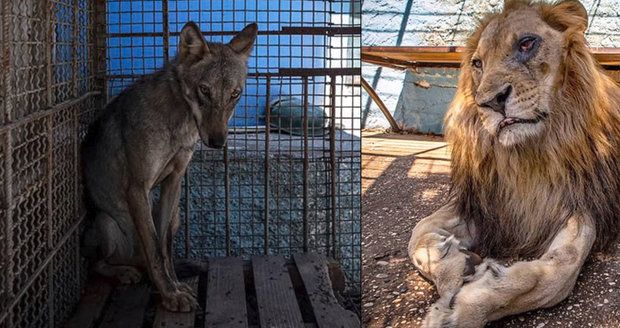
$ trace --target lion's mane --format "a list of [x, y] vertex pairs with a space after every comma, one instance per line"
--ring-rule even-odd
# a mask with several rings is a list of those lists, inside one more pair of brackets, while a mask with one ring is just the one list
[[[541, 254], [569, 217], [575, 214], [595, 224], [597, 235], [596, 248], [602, 248], [617, 236], [620, 226], [620, 87], [599, 67], [587, 46], [583, 33], [576, 27], [588, 21], [575, 20], [574, 16], [560, 15], [552, 11], [552, 5], [510, 0], [501, 13], [492, 14], [481, 21], [477, 30], [468, 40], [464, 56], [456, 95], [445, 118], [446, 139], [451, 146], [452, 158], [451, 199], [467, 222], [475, 224], [477, 239], [477, 251], [483, 254], [502, 257], [518, 255], [532, 256]], [[545, 21], [552, 27], [565, 30], [563, 58], [554, 86], [551, 108], [543, 138], [505, 149], [483, 128], [474, 99], [474, 86], [469, 64], [483, 30], [492, 19], [524, 5], [535, 6]]]

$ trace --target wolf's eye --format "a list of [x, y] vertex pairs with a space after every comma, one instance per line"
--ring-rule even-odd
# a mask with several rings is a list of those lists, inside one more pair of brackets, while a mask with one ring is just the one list
[[479, 59], [472, 59], [471, 65], [474, 67], [478, 69], [482, 69], [482, 67], [483, 65], [481, 60]]
[[210, 96], [210, 94], [209, 87], [205, 84], [200, 84], [199, 87], [200, 92], [204, 95], [208, 97]]
[[241, 91], [237, 89], [233, 90], [233, 91], [231, 95], [231, 98], [235, 99], [239, 97], [241, 93]]

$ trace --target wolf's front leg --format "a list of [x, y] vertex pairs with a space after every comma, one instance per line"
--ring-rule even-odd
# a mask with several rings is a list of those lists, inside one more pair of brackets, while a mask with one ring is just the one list
[[192, 288], [186, 284], [179, 281], [174, 268], [172, 250], [174, 238], [179, 225], [178, 207], [181, 187], [181, 181], [185, 169], [182, 167], [175, 170], [171, 173], [162, 181], [159, 205], [158, 215], [156, 222], [158, 229], [158, 234], [160, 238], [160, 246], [164, 260], [164, 267], [167, 273], [171, 278], [177, 289], [190, 293], [194, 293]]
[[579, 273], [590, 251], [595, 239], [595, 230], [589, 218], [579, 218], [573, 217], [557, 235], [543, 256], [539, 260], [518, 262], [509, 267], [500, 266], [485, 258], [485, 263], [490, 262], [488, 266], [481, 265], [485, 270], [478, 279], [464, 285], [452, 299], [442, 298], [432, 308], [426, 318], [425, 327], [444, 327], [477, 328], [482, 327], [488, 322], [507, 316], [535, 309], [553, 306], [566, 298], [573, 288]]
[[161, 294], [163, 306], [170, 311], [175, 311], [188, 312], [197, 307], [196, 299], [189, 293], [179, 290], [171, 277], [165, 268], [165, 264], [164, 257], [155, 226], [149, 204], [149, 187], [132, 185], [128, 191], [128, 203], [131, 215], [139, 238], [141, 243], [143, 252], [146, 262], [146, 266], [151, 279]]
[[451, 297], [462, 286], [463, 282], [475, 272], [475, 266], [482, 261], [478, 255], [470, 251], [473, 243], [473, 227], [468, 227], [464, 220], [459, 217], [450, 203], [429, 216], [423, 219], [415, 226], [409, 243], [408, 252], [411, 260], [420, 273], [435, 284], [440, 297]]

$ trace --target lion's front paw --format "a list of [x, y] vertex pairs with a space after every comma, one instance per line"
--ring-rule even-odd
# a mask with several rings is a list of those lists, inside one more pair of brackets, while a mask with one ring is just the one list
[[470, 282], [475, 281], [487, 275], [491, 275], [493, 277], [497, 278], [504, 275], [506, 267], [501, 264], [495, 260], [490, 258], [485, 258], [480, 264], [475, 267], [475, 271], [472, 275], [465, 277], [465, 282]]
[[452, 304], [452, 307], [446, 305], [442, 305], [443, 300], [440, 300], [431, 307], [425, 318], [423, 326], [425, 328], [483, 328], [486, 323], [486, 318], [484, 314], [476, 311], [471, 311], [472, 309], [467, 306], [460, 306], [456, 304]]
[[437, 233], [429, 233], [410, 243], [409, 254], [414, 265], [424, 277], [434, 282], [441, 297], [451, 298], [461, 287], [465, 278], [473, 275], [476, 271], [476, 267], [482, 260], [478, 255], [470, 251], [462, 245], [460, 241], [453, 235], [445, 235]]
[[444, 300], [440, 299], [439, 301], [432, 305], [429, 311], [426, 316], [422, 328], [446, 328], [457, 327], [457, 325], [452, 321], [451, 316], [453, 312], [449, 305], [445, 304]]

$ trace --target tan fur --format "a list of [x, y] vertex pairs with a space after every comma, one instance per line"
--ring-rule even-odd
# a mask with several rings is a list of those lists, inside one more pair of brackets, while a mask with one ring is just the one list
[[[516, 1], [510, 1], [503, 12], [486, 17], [477, 31], [468, 41], [457, 93], [445, 120], [446, 137], [452, 148], [452, 169], [453, 195], [463, 215], [480, 217], [473, 221], [497, 237], [479, 239], [479, 250], [485, 254], [500, 255], [539, 255], [573, 212], [578, 209], [591, 214], [600, 222], [598, 232], [599, 246], [604, 246], [618, 231], [618, 202], [620, 171], [618, 166], [620, 129], [620, 89], [596, 63], [586, 45], [583, 32], [588, 21], [566, 15], [564, 11], [570, 2], [556, 6]], [[483, 128], [483, 119], [474, 98], [477, 86], [470, 65], [473, 53], [489, 45], [479, 44], [480, 36], [490, 22], [499, 20], [518, 10], [529, 10], [537, 13], [551, 26], [556, 26], [562, 22], [569, 24], [558, 43], [562, 47], [549, 98], [549, 117], [543, 124], [540, 134], [511, 147], [506, 147], [498, 143], [496, 137]], [[556, 58], [550, 56], [544, 64], [547, 68]], [[471, 202], [475, 202], [479, 209], [471, 209]], [[542, 84], [541, 79], [534, 79], [533, 84]], [[504, 27], [507, 33], [515, 27]], [[500, 34], [499, 38], [510, 38]], [[497, 245], [500, 238], [503, 245]]]
[[[507, 0], [503, 12], [488, 14], [467, 42], [456, 95], [445, 119], [446, 138], [452, 148], [452, 186], [449, 202], [430, 216], [420, 221], [413, 230], [408, 249], [411, 260], [417, 269], [437, 286], [440, 297], [427, 314], [424, 327], [483, 327], [486, 322], [510, 315], [557, 304], [571, 292], [582, 266], [593, 247], [602, 248], [617, 238], [620, 227], [620, 88], [596, 63], [586, 44], [584, 33], [587, 27], [587, 13], [581, 4], [574, 0], [546, 3], [518, 0]], [[531, 261], [518, 261], [507, 268], [490, 257], [514, 257], [519, 256], [537, 257]], [[525, 40], [531, 36], [536, 40], [530, 51], [521, 51]], [[481, 261], [476, 253], [488, 257]]]

